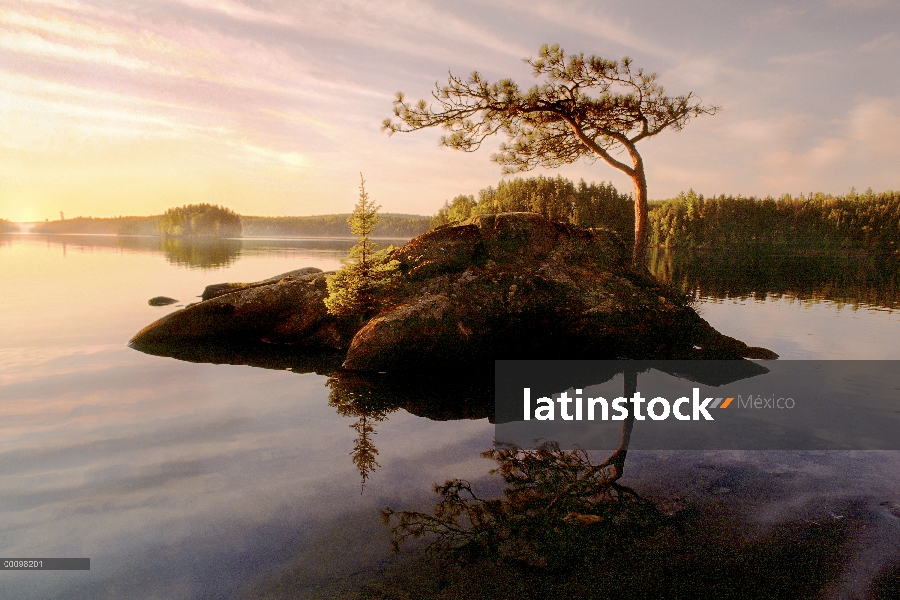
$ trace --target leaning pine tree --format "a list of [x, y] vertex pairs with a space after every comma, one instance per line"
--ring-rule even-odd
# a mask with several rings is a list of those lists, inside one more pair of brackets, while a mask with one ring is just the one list
[[377, 297], [380, 290], [391, 281], [396, 272], [398, 261], [389, 259], [393, 245], [379, 251], [376, 244], [369, 238], [378, 221], [377, 211], [381, 208], [370, 199], [364, 188], [365, 182], [361, 175], [360, 196], [349, 221], [353, 235], [360, 236], [359, 242], [350, 250], [350, 259], [343, 262], [343, 267], [327, 279], [328, 296], [324, 301], [329, 313], [345, 317], [357, 315], [362, 318], [369, 316], [377, 308]]
[[527, 171], [537, 167], [552, 168], [586, 159], [590, 161], [600, 159], [629, 176], [634, 186], [635, 237], [632, 262], [636, 265], [645, 265], [649, 229], [647, 184], [643, 160], [635, 144], [666, 129], [681, 130], [691, 118], [716, 112], [717, 106], [704, 106], [692, 93], [670, 97], [656, 81], [656, 75], [632, 68], [630, 58], [614, 61], [580, 53], [567, 56], [558, 45], [543, 45], [537, 59], [525, 59], [542, 82], [525, 91], [509, 78], [492, 84], [475, 71], [466, 80], [451, 74], [446, 85], [437, 85], [432, 95], [437, 104], [431, 105], [425, 100], [410, 104], [399, 92], [393, 106], [397, 120], [385, 119], [382, 128], [391, 134], [441, 126], [450, 133], [440, 139], [442, 145], [468, 152], [476, 151], [487, 137], [500, 133], [508, 139], [491, 158], [502, 166], [504, 174]]

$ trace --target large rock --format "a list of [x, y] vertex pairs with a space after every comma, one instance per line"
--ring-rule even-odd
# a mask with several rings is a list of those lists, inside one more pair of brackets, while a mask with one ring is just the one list
[[294, 345], [297, 353], [325, 349], [347, 350], [343, 367], [349, 370], [383, 372], [417, 371], [427, 367], [464, 366], [497, 358], [673, 359], [678, 358], [775, 358], [774, 354], [720, 334], [696, 314], [684, 296], [658, 282], [647, 271], [630, 268], [630, 249], [613, 231], [588, 229], [549, 220], [534, 213], [510, 213], [493, 216], [480, 216], [421, 235], [394, 252], [401, 274], [379, 303], [382, 308], [368, 319], [335, 319], [324, 308], [326, 274], [303, 269], [253, 284], [222, 284], [206, 287], [204, 301], [178, 311], [142, 330], [131, 342], [134, 347], [159, 347], [167, 340], [215, 340], [230, 339]]
[[630, 249], [613, 231], [588, 229], [551, 221], [533, 213], [510, 213], [493, 216], [482, 216], [421, 235], [394, 253], [405, 277], [384, 303], [388, 306], [367, 322], [353, 338], [343, 366], [351, 370], [384, 371], [414, 369], [429, 363], [436, 366], [496, 358], [591, 358], [600, 359], [641, 358], [645, 359], [775, 357], [768, 350], [748, 348], [745, 344], [718, 333], [690, 307], [685, 297], [656, 281], [646, 270], [636, 271], [630, 267]]
[[275, 344], [293, 344], [315, 349], [329, 348], [340, 349], [346, 348], [355, 330], [345, 321], [337, 319], [327, 313], [323, 301], [327, 295], [325, 274], [316, 268], [313, 273], [285, 274], [271, 282], [246, 286], [201, 302], [172, 313], [143, 329], [131, 340], [130, 345], [137, 347], [177, 340], [181, 343], [186, 339], [260, 341]]

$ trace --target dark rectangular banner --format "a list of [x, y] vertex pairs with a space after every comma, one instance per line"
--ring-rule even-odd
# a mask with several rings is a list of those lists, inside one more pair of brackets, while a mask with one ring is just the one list
[[562, 449], [608, 450], [623, 446], [632, 449], [659, 450], [900, 450], [900, 361], [724, 360], [720, 361], [497, 361], [495, 365], [495, 441], [530, 449], [545, 441], [557, 442]]
[[0, 570], [90, 570], [90, 558], [2, 558], [0, 561]]

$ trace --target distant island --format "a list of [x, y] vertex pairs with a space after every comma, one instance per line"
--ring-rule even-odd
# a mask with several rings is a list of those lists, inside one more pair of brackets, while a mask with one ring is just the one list
[[241, 217], [230, 209], [216, 205], [202, 203], [168, 209], [160, 218], [157, 225], [160, 237], [191, 238], [227, 238], [240, 237], [242, 233]]

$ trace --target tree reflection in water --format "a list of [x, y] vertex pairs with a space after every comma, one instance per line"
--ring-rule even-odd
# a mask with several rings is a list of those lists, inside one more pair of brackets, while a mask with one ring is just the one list
[[[817, 598], [840, 573], [847, 540], [860, 525], [858, 518], [827, 519], [831, 506], [824, 507], [826, 519], [791, 519], [760, 534], [749, 514], [777, 500], [777, 482], [768, 471], [753, 471], [739, 465], [719, 465], [712, 470], [753, 489], [726, 501], [701, 482], [681, 488], [675, 479], [670, 493], [653, 492], [654, 503], [621, 484], [633, 424], [625, 420], [618, 449], [602, 462], [581, 451], [562, 451], [549, 442], [532, 451], [503, 446], [486, 452], [506, 488], [497, 494], [459, 479], [436, 486], [439, 498], [431, 512], [385, 510], [397, 543], [414, 547], [392, 563], [383, 562], [351, 590], [345, 585], [328, 597], [441, 599], [654, 598]], [[250, 365], [263, 368], [329, 375], [330, 403], [340, 414], [352, 418], [357, 437], [351, 452], [364, 485], [378, 465], [374, 437], [376, 424], [398, 409], [433, 420], [494, 418], [494, 370], [457, 376], [408, 378], [355, 374], [340, 370], [342, 354], [299, 355], [290, 349], [258, 344], [215, 343], [181, 339], [168, 344], [140, 345], [139, 351], [196, 362]], [[751, 376], [765, 368], [749, 361], [722, 361], [714, 373], [696, 371], [697, 360], [676, 364], [663, 362], [650, 367], [710, 385]], [[617, 367], [603, 373], [586, 373], [583, 380], [569, 373], [548, 384], [548, 390], [581, 387], [614, 377]], [[896, 573], [882, 581], [875, 597], [896, 598]], [[258, 588], [248, 597], [283, 598], [285, 589], [276, 585], [270, 593]], [[636, 384], [637, 374], [626, 371], [626, 390]], [[416, 552], [417, 542], [433, 548], [432, 553]], [[286, 587], [293, 589], [292, 575], [286, 574]], [[414, 541], [417, 532], [429, 537]]]
[[640, 497], [634, 490], [620, 484], [607, 463], [594, 463], [588, 453], [581, 450], [563, 451], [553, 442], [545, 442], [535, 449], [525, 450], [515, 447], [501, 447], [484, 452], [482, 456], [493, 459], [498, 465], [491, 473], [500, 475], [506, 485], [501, 497], [491, 499], [479, 498], [469, 481], [454, 479], [434, 487], [440, 499], [432, 513], [386, 509], [382, 513], [386, 523], [392, 524], [393, 545], [396, 552], [403, 541], [424, 537], [430, 538], [425, 549], [443, 556], [468, 561], [485, 558], [507, 564], [554, 569], [566, 568], [579, 558], [590, 556], [595, 560], [614, 550], [627, 539], [654, 531], [666, 520], [651, 502]]
[[378, 393], [379, 387], [376, 381], [345, 372], [339, 375], [332, 375], [325, 384], [330, 387], [329, 405], [336, 408], [338, 415], [358, 418], [350, 427], [356, 431], [357, 437], [350, 455], [360, 474], [361, 494], [364, 490], [366, 481], [374, 470], [381, 465], [375, 460], [378, 453], [373, 437], [376, 433], [374, 423], [384, 421], [390, 413], [395, 411], [398, 407], [389, 403], [383, 395]]
[[233, 239], [217, 238], [213, 239], [197, 238], [173, 238], [169, 237], [159, 239], [160, 248], [164, 251], [167, 260], [170, 264], [192, 268], [209, 269], [226, 267], [234, 263], [240, 256], [242, 248], [242, 243], [240, 239]]
[[[499, 474], [506, 486], [501, 496], [487, 499], [478, 495], [470, 482], [456, 478], [434, 487], [440, 499], [432, 512], [383, 510], [383, 519], [392, 526], [394, 550], [399, 551], [402, 541], [427, 537], [427, 549], [441, 556], [467, 561], [487, 558], [505, 563], [542, 568], [561, 568], [580, 556], [597, 556], [622, 543], [625, 539], [654, 531], [666, 520], [653, 504], [617, 481], [622, 477], [634, 419], [624, 420], [619, 447], [604, 462], [594, 462], [589, 453], [582, 450], [565, 451], [549, 440], [528, 451], [514, 446], [499, 446], [481, 454], [497, 463], [491, 474]], [[373, 425], [401, 406], [416, 412], [412, 399], [425, 396], [416, 390], [423, 385], [434, 388], [431, 381], [378, 379], [340, 370], [329, 378], [330, 403], [340, 415], [358, 417], [352, 426], [358, 434], [351, 454], [360, 474], [362, 488], [378, 464]], [[468, 389], [468, 402], [454, 404], [471, 406], [473, 395], [493, 399], [490, 385]], [[624, 370], [625, 393], [631, 395], [637, 388], [637, 369]]]
[[809, 304], [828, 300], [838, 305], [867, 306], [891, 310], [900, 307], [900, 258], [897, 254], [845, 253], [802, 253], [761, 245], [746, 245], [738, 252], [697, 251], [653, 249], [647, 265], [655, 277], [696, 298], [761, 300], [767, 297], [796, 299]]

